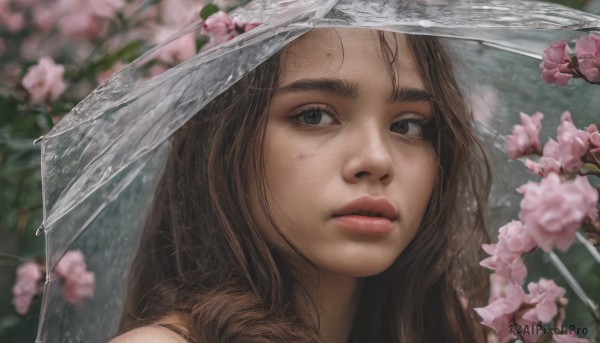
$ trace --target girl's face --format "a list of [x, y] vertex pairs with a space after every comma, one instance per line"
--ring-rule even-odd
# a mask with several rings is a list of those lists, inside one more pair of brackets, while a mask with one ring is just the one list
[[[386, 39], [393, 51], [397, 43], [396, 74], [396, 92], [392, 85], [389, 64], [384, 56], [377, 31], [356, 29], [322, 29], [312, 31], [288, 47], [282, 55], [282, 70], [277, 89], [271, 103], [265, 135], [264, 158], [268, 204], [275, 220], [285, 236], [322, 271], [356, 277], [378, 274], [390, 266], [414, 237], [427, 207], [437, 175], [437, 162], [428, 136], [432, 133], [433, 111], [431, 102], [418, 73], [416, 63], [402, 36], [386, 32]], [[286, 245], [274, 231], [260, 208], [255, 184], [251, 184], [249, 197], [252, 213], [271, 242], [285, 250]]]

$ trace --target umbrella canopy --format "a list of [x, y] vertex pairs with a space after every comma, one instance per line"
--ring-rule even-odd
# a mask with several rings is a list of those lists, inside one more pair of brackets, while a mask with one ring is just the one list
[[[365, 28], [444, 37], [455, 53], [459, 62], [458, 71], [467, 92], [471, 94], [473, 108], [480, 121], [480, 132], [489, 144], [496, 177], [492, 204], [495, 223], [500, 224], [516, 214], [517, 195], [514, 190], [528, 175], [508, 163], [501, 146], [502, 136], [509, 133], [520, 111], [530, 113], [541, 111], [547, 115], [546, 128], [556, 127], [561, 113], [569, 108], [582, 122], [591, 121], [592, 109], [600, 107], [600, 97], [593, 96], [594, 88], [575, 83], [564, 88], [547, 85], [539, 78], [539, 65], [542, 51], [550, 42], [560, 39], [574, 39], [586, 31], [600, 30], [600, 17], [549, 4], [521, 1], [396, 1], [268, 1], [258, 0], [230, 13], [233, 18], [242, 22], [259, 21], [262, 25], [251, 31], [202, 53], [150, 80], [141, 79], [141, 70], [168, 42], [162, 44], [132, 63], [90, 94], [41, 139], [44, 210], [43, 229], [46, 235], [46, 258], [48, 278], [45, 287], [38, 337], [38, 342], [104, 342], [116, 333], [120, 319], [127, 276], [153, 196], [169, 152], [169, 137], [204, 106], [274, 54], [310, 30], [317, 28], [342, 27]], [[97, 275], [95, 297], [79, 306], [63, 301], [58, 281], [50, 274], [67, 250], [83, 250], [89, 269]], [[199, 21], [173, 38], [199, 28], [203, 24]]]

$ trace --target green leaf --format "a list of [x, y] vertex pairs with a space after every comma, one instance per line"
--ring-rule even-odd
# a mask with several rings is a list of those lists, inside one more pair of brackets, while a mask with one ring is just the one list
[[47, 115], [63, 115], [69, 112], [74, 107], [73, 103], [61, 101], [57, 101], [57, 102], [52, 103], [51, 109], [49, 114]]
[[584, 165], [587, 170], [593, 172], [599, 172], [600, 170], [600, 168], [594, 164], [590, 163], [587, 163]]
[[9, 328], [16, 326], [20, 321], [20, 318], [13, 314], [8, 314], [1, 318], [0, 319], [0, 332], [4, 331]]
[[212, 15], [220, 11], [219, 7], [213, 4], [209, 4], [202, 8], [202, 9], [200, 12], [200, 17], [205, 20]]
[[0, 95], [0, 122], [4, 125], [9, 124], [10, 120], [5, 120], [8, 118], [12, 118], [16, 115], [17, 111], [18, 102], [15, 98], [3, 95]]
[[134, 60], [142, 54], [142, 50], [144, 45], [145, 44], [143, 40], [133, 40], [127, 44], [114, 54], [115, 59], [130, 62]]

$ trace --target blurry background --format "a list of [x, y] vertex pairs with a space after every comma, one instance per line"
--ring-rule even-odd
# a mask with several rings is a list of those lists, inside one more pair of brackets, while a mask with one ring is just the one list
[[[13, 308], [11, 289], [15, 281], [15, 269], [21, 263], [31, 259], [42, 263], [44, 256], [44, 234], [36, 237], [35, 233], [42, 221], [42, 208], [40, 162], [40, 147], [32, 144], [33, 140], [49, 131], [55, 123], [89, 93], [126, 64], [138, 57], [152, 46], [199, 18], [199, 13], [207, 2], [199, 0], [89, 0], [0, 0], [0, 342], [33, 342], [35, 339], [41, 299], [37, 296], [26, 315], [18, 315]], [[161, 55], [147, 65], [146, 76], [150, 78], [194, 55], [207, 40], [192, 33], [170, 44]], [[34, 99], [23, 87], [23, 79], [41, 57], [50, 57], [56, 65], [54, 72], [38, 73], [36, 80], [41, 84], [33, 85], [42, 94], [50, 94], [49, 99]], [[240, 1], [214, 1], [216, 5], [226, 9]], [[64, 68], [64, 73], [60, 75], [59, 69]]]
[[[34, 146], [32, 142], [50, 130], [55, 123], [86, 95], [124, 65], [138, 57], [150, 47], [195, 20], [206, 2], [191, 0], [0, 0], [0, 342], [34, 342], [41, 300], [35, 299], [27, 314], [20, 316], [13, 310], [11, 289], [15, 280], [15, 269], [21, 262], [31, 259], [42, 262], [44, 255], [44, 235], [36, 237], [34, 233], [42, 221], [42, 208], [39, 146]], [[63, 79], [66, 87], [54, 102], [49, 99], [34, 102], [23, 87], [22, 82], [30, 67], [38, 63], [38, 58], [50, 56], [56, 64], [64, 67]], [[147, 77], [152, 77], [172, 66], [193, 56], [206, 41], [202, 37], [191, 34], [176, 41], [147, 67]], [[585, 289], [600, 302], [600, 269], [583, 250], [576, 248], [561, 256], [575, 275], [586, 276], [580, 280]], [[528, 280], [536, 280], [540, 277], [553, 278], [560, 285], [569, 289], [544, 255], [537, 252], [526, 257], [529, 268]], [[566, 317], [579, 326], [595, 327], [584, 307], [572, 294], [568, 294], [572, 304]], [[558, 0], [553, 2], [600, 15], [600, 0]], [[220, 1], [216, 4], [224, 8], [234, 5], [234, 1]]]

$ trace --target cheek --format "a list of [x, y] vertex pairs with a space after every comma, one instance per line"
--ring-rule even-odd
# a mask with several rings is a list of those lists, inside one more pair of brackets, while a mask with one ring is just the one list
[[299, 152], [295, 152], [292, 157], [296, 160], [302, 161], [303, 160], [308, 159], [314, 156], [314, 153]]
[[316, 153], [308, 151], [299, 147], [295, 147], [291, 144], [279, 144], [270, 148], [266, 166], [266, 185], [272, 198], [280, 205], [284, 205], [288, 198], [302, 198], [302, 191], [323, 177], [322, 172], [322, 163], [317, 162], [319, 159]]
[[266, 177], [267, 185], [277, 200], [284, 195], [292, 196], [289, 193], [302, 191], [303, 187], [312, 184], [325, 177], [324, 165], [324, 160], [326, 155], [323, 148], [318, 146], [313, 142], [303, 137], [298, 137], [284, 133], [288, 132], [276, 126], [270, 130], [268, 138], [265, 143], [265, 157]]
[[435, 186], [438, 175], [438, 168], [437, 159], [433, 151], [427, 150], [420, 153], [414, 158], [407, 161], [402, 161], [402, 166], [398, 168], [405, 171], [400, 173], [398, 182], [404, 185], [403, 189], [406, 191], [405, 199], [409, 212], [415, 214], [415, 221], [420, 222], [424, 214]]
[[[298, 227], [303, 228], [312, 217], [308, 214], [314, 214], [314, 210], [311, 206], [317, 190], [322, 188], [322, 170], [317, 167], [324, 164], [318, 161], [319, 154], [307, 148], [303, 148], [288, 141], [285, 145], [279, 140], [274, 140], [272, 135], [264, 146], [265, 150], [265, 176], [266, 198], [271, 215], [282, 234], [293, 241], [298, 241]], [[256, 218], [262, 232], [267, 241], [283, 250], [288, 251], [289, 246], [266, 218], [259, 205], [257, 194], [250, 197], [253, 218]]]
[[437, 164], [437, 160], [433, 152], [427, 153], [427, 158], [420, 164], [418, 168], [414, 171], [415, 175], [415, 180], [419, 180], [415, 183], [415, 187], [419, 190], [416, 193], [424, 195], [427, 199], [432, 192], [437, 179], [437, 170], [438, 166]]
[[426, 195], [424, 194], [428, 194], [426, 197], [428, 200], [432, 192], [438, 176], [438, 164], [436, 155], [433, 151], [429, 151], [426, 155], [427, 157], [423, 163], [422, 166], [418, 172], [420, 181], [416, 186], [420, 188], [420, 193]]

